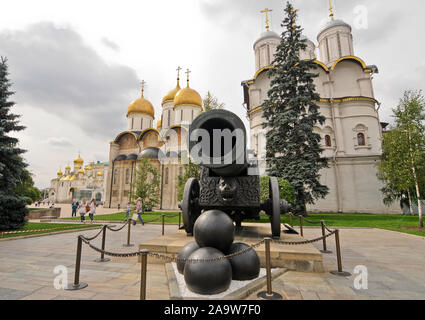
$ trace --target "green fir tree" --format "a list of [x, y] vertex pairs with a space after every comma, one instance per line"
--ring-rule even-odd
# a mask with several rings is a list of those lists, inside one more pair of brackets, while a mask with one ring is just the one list
[[281, 25], [284, 29], [281, 36], [281, 40], [274, 58], [273, 67], [268, 73], [271, 79], [271, 88], [268, 93], [268, 98], [263, 105], [266, 122], [262, 125], [268, 129], [266, 136], [267, 141], [266, 156], [269, 168], [268, 175], [284, 178], [291, 184], [295, 191], [295, 197], [294, 214], [306, 215], [306, 204], [313, 204], [316, 199], [323, 198], [328, 194], [328, 188], [320, 183], [320, 170], [328, 167], [327, 159], [320, 156], [323, 150], [320, 144], [321, 136], [313, 132], [313, 127], [317, 124], [323, 124], [326, 118], [319, 113], [319, 106], [314, 102], [319, 101], [320, 97], [315, 91], [314, 80], [318, 75], [310, 71], [316, 69], [316, 64], [310, 60], [300, 60], [299, 51], [306, 49], [306, 40], [302, 40], [302, 28], [296, 24], [297, 14], [292, 5], [288, 2], [284, 11], [285, 17]]
[[15, 190], [20, 182], [20, 179], [24, 173], [26, 166], [21, 156], [25, 151], [18, 147], [19, 139], [10, 136], [10, 132], [17, 132], [26, 128], [19, 124], [19, 116], [12, 113], [10, 109], [16, 105], [9, 98], [15, 93], [11, 91], [11, 84], [8, 78], [7, 58], [0, 57], [0, 231], [17, 229], [25, 226], [28, 211], [25, 198], [18, 195]]

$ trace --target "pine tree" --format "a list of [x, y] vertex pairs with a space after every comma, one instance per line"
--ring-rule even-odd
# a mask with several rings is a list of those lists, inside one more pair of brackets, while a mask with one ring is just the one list
[[272, 64], [274, 68], [268, 72], [271, 79], [271, 88], [268, 92], [268, 98], [263, 105], [265, 121], [262, 127], [267, 128], [266, 137], [267, 141], [266, 156], [269, 168], [267, 175], [281, 177], [289, 181], [295, 191], [296, 198], [294, 209], [294, 213], [306, 216], [306, 204], [313, 204], [316, 199], [325, 197], [328, 192], [328, 188], [319, 182], [320, 170], [328, 167], [327, 159], [321, 157], [322, 149], [320, 145], [321, 136], [313, 132], [314, 125], [324, 123], [325, 119], [319, 112], [319, 107], [314, 103], [321, 98], [315, 91], [314, 79], [319, 75], [310, 72], [318, 67], [311, 60], [300, 60], [299, 51], [306, 49], [306, 40], [301, 40], [302, 28], [296, 24], [297, 14], [292, 5], [288, 2], [284, 11], [285, 17], [281, 25], [284, 29], [281, 36], [281, 41], [278, 47]]
[[8, 99], [15, 93], [10, 90], [11, 84], [8, 78], [7, 58], [0, 57], [0, 231], [17, 229], [25, 225], [28, 213], [25, 198], [19, 196], [15, 191], [15, 189], [26, 166], [21, 156], [25, 151], [17, 147], [19, 140], [8, 135], [9, 133], [23, 130], [25, 127], [19, 125], [19, 116], [11, 113], [11, 108], [16, 104]]

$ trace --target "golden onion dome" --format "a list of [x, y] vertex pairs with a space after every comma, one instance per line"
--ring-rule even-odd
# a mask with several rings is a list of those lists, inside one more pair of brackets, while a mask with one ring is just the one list
[[64, 180], [68, 181], [71, 180], [71, 176], [69, 174]]
[[177, 93], [174, 99], [174, 105], [175, 107], [180, 106], [185, 106], [187, 105], [192, 106], [196, 106], [202, 108], [202, 99], [198, 92], [192, 89], [188, 86]]
[[58, 177], [59, 176], [62, 176], [63, 174], [63, 172], [61, 170], [57, 172]]
[[71, 168], [68, 164], [65, 168], [65, 170], [70, 170]]
[[157, 125], [157, 126], [158, 131], [161, 127], [162, 129], [162, 120], [158, 120]]
[[75, 181], [77, 178], [74, 174], [70, 180], [71, 181]]
[[78, 170], [79, 175], [80, 174], [84, 174], [84, 170], [83, 169], [79, 169], [81, 170]]
[[179, 83], [178, 81], [177, 84], [176, 88], [170, 91], [162, 100], [162, 104], [165, 104], [167, 102], [173, 102], [177, 93], [181, 90]]
[[81, 169], [81, 166], [79, 165], [75, 165], [75, 169]]
[[100, 170], [98, 173], [97, 171], [97, 176], [101, 177], [102, 175], [103, 177], [103, 174]]
[[92, 170], [92, 167], [90, 166], [88, 166], [84, 169], [89, 171]]
[[146, 99], [144, 98], [143, 93], [143, 91], [141, 97], [137, 99], [131, 103], [127, 110], [127, 116], [131, 114], [145, 114], [154, 117], [154, 108], [152, 104]]
[[83, 164], [84, 162], [82, 158], [80, 157], [80, 153], [78, 156], [74, 161], [75, 164]]

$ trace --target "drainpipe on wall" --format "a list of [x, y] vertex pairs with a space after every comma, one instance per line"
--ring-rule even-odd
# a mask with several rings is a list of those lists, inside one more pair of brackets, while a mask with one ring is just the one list
[[162, 166], [161, 175], [161, 182], [160, 199], [161, 199], [160, 202], [160, 210], [164, 209], [163, 208], [163, 184], [164, 168], [164, 164], [159, 164]]

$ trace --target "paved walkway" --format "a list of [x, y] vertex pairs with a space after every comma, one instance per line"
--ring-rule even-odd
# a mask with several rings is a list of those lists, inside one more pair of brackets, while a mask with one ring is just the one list
[[[425, 299], [425, 238], [377, 229], [340, 229], [344, 270], [352, 273], [356, 265], [366, 265], [368, 272], [368, 290], [357, 290], [354, 286], [354, 279], [356, 275], [346, 278], [332, 275], [328, 272], [320, 274], [289, 272], [273, 281], [273, 289], [289, 299]], [[82, 266], [80, 279], [90, 285], [81, 291], [70, 291], [56, 290], [53, 286], [54, 277], [58, 276], [52, 272], [56, 265], [65, 265], [69, 270], [68, 281], [73, 282], [77, 232], [32, 238], [6, 241], [0, 241], [0, 300], [9, 299], [139, 299], [140, 289], [140, 267], [135, 258], [125, 259], [115, 259], [106, 263], [92, 262], [100, 255], [83, 244]], [[147, 295], [148, 299], [169, 299], [168, 284], [164, 266], [148, 264]], [[135, 244], [158, 237], [161, 233], [161, 225], [137, 225], [133, 230], [131, 242]], [[107, 233], [107, 250], [123, 252], [137, 251], [137, 247], [125, 248], [121, 245], [126, 242], [126, 231]], [[324, 255], [324, 266], [327, 271], [336, 269], [335, 245], [333, 239], [328, 239], [328, 246], [334, 253]], [[305, 228], [305, 238], [313, 238], [320, 235], [320, 229]], [[166, 233], [174, 233], [177, 225], [166, 226]], [[100, 247], [101, 236], [92, 243]], [[95, 235], [97, 231], [85, 231], [88, 236]], [[256, 293], [248, 298], [255, 299]], [[322, 248], [319, 242], [317, 248]]]

